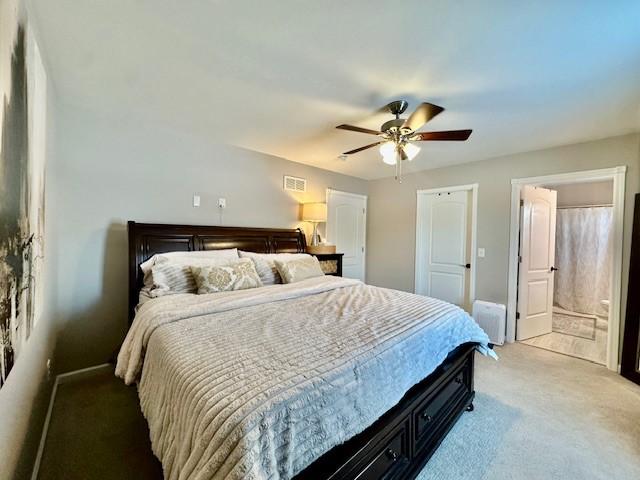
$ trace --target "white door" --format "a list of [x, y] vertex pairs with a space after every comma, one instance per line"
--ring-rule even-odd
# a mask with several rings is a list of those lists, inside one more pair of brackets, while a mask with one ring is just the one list
[[460, 191], [442, 192], [418, 195], [417, 242], [416, 289], [416, 293], [444, 300], [462, 307], [468, 310], [470, 306], [469, 290], [470, 280], [471, 220], [470, 201], [471, 191], [461, 189]]
[[521, 340], [552, 332], [552, 316], [554, 281], [555, 240], [557, 192], [539, 187], [523, 186], [521, 193], [521, 216], [520, 247], [516, 333], [516, 339]]
[[366, 210], [367, 200], [366, 196], [343, 192], [329, 189], [327, 193], [327, 214], [326, 235], [329, 242], [335, 244], [337, 253], [343, 253], [343, 277], [365, 280], [366, 219]]

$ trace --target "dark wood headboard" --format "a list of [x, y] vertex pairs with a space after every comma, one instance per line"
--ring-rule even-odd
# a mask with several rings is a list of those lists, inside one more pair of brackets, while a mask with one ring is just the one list
[[129, 261], [129, 322], [133, 319], [135, 307], [138, 303], [140, 290], [143, 284], [143, 276], [139, 265], [155, 254], [176, 251], [195, 251], [237, 248], [241, 250], [262, 253], [300, 253], [306, 251], [305, 234], [299, 229], [281, 229], [185, 225], [137, 223], [129, 220], [128, 227]]

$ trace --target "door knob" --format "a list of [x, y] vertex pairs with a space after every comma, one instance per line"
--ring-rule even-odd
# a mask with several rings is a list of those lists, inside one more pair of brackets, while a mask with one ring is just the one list
[[559, 269], [553, 266], [550, 267], [550, 272], [553, 272], [558, 270]]
[[471, 264], [469, 263], [465, 264], [460, 264], [458, 265], [467, 269], [470, 269], [471, 268]]

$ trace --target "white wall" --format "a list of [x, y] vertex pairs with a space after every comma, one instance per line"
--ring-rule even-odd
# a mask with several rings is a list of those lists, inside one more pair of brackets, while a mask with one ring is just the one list
[[625, 223], [623, 257], [623, 291], [622, 312], [625, 308], [631, 235], [634, 194], [640, 190], [640, 134], [631, 134], [596, 141], [501, 157], [450, 167], [423, 171], [405, 176], [401, 185], [391, 177], [369, 182], [367, 281], [372, 284], [409, 291], [414, 291], [416, 190], [474, 183], [479, 183], [478, 198], [478, 247], [486, 248], [486, 258], [473, 258], [477, 265], [476, 298], [506, 304], [507, 290], [511, 179], [624, 165], [628, 166], [626, 182]]
[[[66, 371], [106, 362], [118, 348], [127, 330], [127, 251], [126, 222], [130, 220], [159, 223], [219, 224], [217, 197], [226, 197], [227, 203], [223, 223], [230, 226], [298, 227], [299, 203], [305, 201], [324, 201], [326, 187], [357, 193], [368, 193], [365, 181], [254, 152], [218, 144], [161, 126], [128, 122], [127, 118], [101, 118], [88, 111], [62, 106], [58, 111], [58, 163], [56, 173], [59, 206], [56, 220], [60, 244], [58, 295], [61, 334], [57, 342], [56, 357], [59, 372]], [[282, 183], [285, 174], [308, 178], [307, 194], [292, 194], [283, 190]], [[192, 207], [192, 193], [201, 194], [201, 208]]]

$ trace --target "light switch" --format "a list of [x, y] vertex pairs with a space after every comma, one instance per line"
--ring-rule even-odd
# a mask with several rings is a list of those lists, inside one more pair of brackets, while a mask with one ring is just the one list
[[199, 195], [193, 195], [193, 207], [198, 207], [200, 206], [200, 202], [201, 200]]
[[485, 256], [485, 248], [478, 248], [478, 257], [480, 258], [484, 258]]
[[219, 198], [218, 201], [218, 206], [221, 210], [222, 209], [226, 208], [226, 198]]

